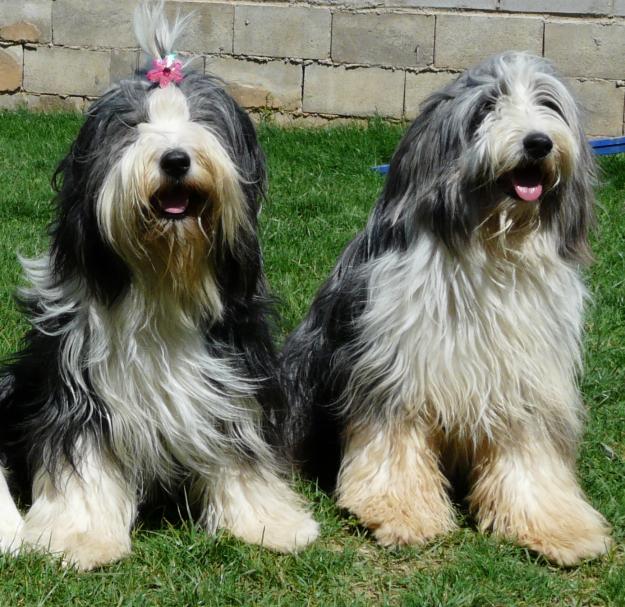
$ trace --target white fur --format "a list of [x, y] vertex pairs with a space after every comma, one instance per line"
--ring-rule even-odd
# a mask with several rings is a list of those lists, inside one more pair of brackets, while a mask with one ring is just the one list
[[39, 471], [33, 484], [33, 503], [25, 518], [24, 539], [31, 546], [44, 549], [62, 557], [64, 562], [80, 569], [90, 569], [116, 560], [130, 553], [130, 530], [136, 513], [137, 501], [136, 490], [123, 479], [115, 465], [102, 454], [98, 448], [85, 443], [76, 451], [81, 455], [76, 471], [66, 464], [53, 480], [45, 470]]
[[523, 159], [523, 139], [529, 132], [540, 132], [548, 134], [554, 146], [549, 156], [542, 161], [542, 167], [551, 177], [550, 187], [554, 187], [563, 177], [568, 177], [578, 164], [580, 152], [578, 140], [560, 113], [545, 105], [545, 101], [551, 103], [569, 117], [577, 114], [565, 86], [556, 78], [537, 75], [534, 64], [520, 54], [515, 69], [509, 71], [510, 76], [506, 80], [507, 94], [501, 96], [492, 112], [488, 113], [478, 129], [475, 144], [465, 161], [479, 166], [486, 180], [493, 182], [503, 174], [514, 169]]
[[7, 482], [5, 470], [0, 465], [0, 553], [18, 554], [22, 541], [22, 536], [23, 520], [10, 493]]
[[549, 235], [532, 234], [512, 260], [492, 256], [476, 245], [464, 256], [451, 256], [440, 242], [424, 232], [413, 248], [405, 254], [389, 253], [374, 261], [370, 266], [369, 304], [361, 319], [362, 353], [351, 377], [382, 378], [367, 395], [367, 402], [351, 406], [374, 407], [376, 402], [384, 402], [388, 412], [436, 423], [462, 438], [478, 442], [481, 438], [506, 440], [512, 427], [539, 420], [565, 442], [578, 434], [580, 403], [575, 386], [575, 374], [580, 362], [580, 338], [585, 289], [575, 269], [560, 258]]
[[192, 14], [181, 16], [178, 11], [172, 24], [168, 23], [163, 17], [165, 4], [164, 0], [149, 2], [142, 2], [135, 10], [133, 24], [136, 38], [143, 51], [153, 58], [163, 58], [174, 50], [176, 41], [184, 29]]
[[[260, 471], [243, 467], [221, 469], [214, 483], [209, 483], [203, 491], [205, 502], [205, 523], [208, 529], [223, 528], [228, 529], [232, 534], [247, 542], [256, 543], [277, 551], [286, 552], [303, 548], [316, 539], [319, 532], [319, 526], [308, 514], [303, 507], [302, 501], [269, 467]], [[202, 490], [202, 483], [197, 487]]]

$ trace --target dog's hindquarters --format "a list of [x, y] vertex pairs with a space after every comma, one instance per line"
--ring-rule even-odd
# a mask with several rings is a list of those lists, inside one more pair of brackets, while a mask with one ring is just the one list
[[287, 339], [280, 355], [281, 380], [287, 394], [288, 405], [284, 436], [291, 455], [306, 477], [317, 481], [322, 490], [330, 491], [334, 488], [339, 470], [344, 432], [349, 414], [343, 406], [344, 392], [349, 378], [354, 355], [351, 348], [356, 338], [357, 322], [365, 307], [367, 299], [367, 281], [362, 269], [370, 254], [368, 250], [369, 234], [362, 233], [349, 243], [328, 280], [320, 288], [305, 319]]

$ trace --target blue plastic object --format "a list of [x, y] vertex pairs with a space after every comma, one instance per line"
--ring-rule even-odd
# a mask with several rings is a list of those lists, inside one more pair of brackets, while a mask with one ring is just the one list
[[596, 155], [609, 155], [621, 153], [625, 153], [625, 137], [617, 137], [615, 138], [611, 138], [591, 140], [590, 144]]
[[[600, 156], [607, 155], [611, 155], [621, 153], [625, 153], [625, 137], [616, 137], [614, 138], [609, 138], [590, 140], [589, 142], [595, 154]], [[372, 169], [382, 174], [387, 174], [389, 170], [389, 165], [387, 164], [373, 166]]]

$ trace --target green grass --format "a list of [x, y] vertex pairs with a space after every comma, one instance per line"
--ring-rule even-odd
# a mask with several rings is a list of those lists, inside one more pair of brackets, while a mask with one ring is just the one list
[[[478, 534], [469, 526], [426, 547], [391, 551], [379, 549], [352, 519], [341, 515], [330, 499], [304, 484], [300, 487], [312, 501], [323, 530], [320, 541], [298, 556], [276, 555], [258, 547], [245, 545], [223, 533], [211, 538], [187, 522], [140, 527], [133, 534], [133, 556], [100, 571], [83, 574], [63, 569], [53, 560], [31, 554], [15, 559], [0, 557], [0, 606], [63, 605], [95, 606], [142, 605], [337, 605], [482, 606], [625, 605], [625, 284], [625, 157], [603, 160], [603, 184], [600, 190], [599, 228], [594, 245], [597, 259], [588, 276], [594, 300], [588, 315], [583, 393], [590, 413], [579, 464], [581, 480], [592, 501], [612, 522], [617, 545], [608, 557], [567, 570], [555, 568], [536, 555], [514, 545]], [[324, 279], [345, 243], [361, 228], [383, 182], [367, 167], [388, 159], [403, 129], [374, 121], [367, 129], [342, 127], [324, 130], [283, 130], [265, 125], [260, 131], [270, 166], [270, 195], [262, 217], [262, 234], [269, 278], [283, 302], [283, 333], [291, 329], [304, 313], [319, 283]], [[14, 351], [26, 326], [15, 310], [10, 294], [20, 281], [16, 252], [31, 255], [46, 248], [45, 225], [51, 216], [49, 180], [53, 170], [78, 129], [81, 119], [71, 115], [0, 114], [0, 298], [0, 354]]]

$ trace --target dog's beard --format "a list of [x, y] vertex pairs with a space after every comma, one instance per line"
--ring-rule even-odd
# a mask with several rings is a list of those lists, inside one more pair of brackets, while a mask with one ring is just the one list
[[575, 166], [576, 151], [569, 134], [556, 131], [550, 134], [554, 144], [553, 152], [540, 160], [532, 160], [512, 151], [520, 148], [520, 142], [509, 142], [502, 147], [491, 146], [492, 155], [488, 155], [482, 176], [475, 179], [476, 185], [469, 188], [473, 195], [478, 197], [480, 213], [477, 233], [487, 250], [505, 256], [519, 251], [522, 243], [528, 236], [539, 229], [547, 206], [562, 204], [560, 198], [564, 182], [570, 178]]
[[210, 194], [176, 184], [173, 189], [170, 185], [160, 189], [150, 199], [150, 207], [145, 209], [138, 219], [137, 239], [143, 244], [144, 254], [135, 260], [143, 275], [152, 275], [156, 280], [160, 290], [168, 286], [176, 296], [187, 297], [199, 292], [207, 271], [211, 270], [212, 252], [215, 245], [216, 233], [219, 224], [220, 202], [211, 198]]
[[236, 169], [221, 147], [215, 155], [199, 154], [194, 155], [198, 168], [196, 175], [176, 181], [166, 178], [156, 169], [135, 169], [135, 165], [128, 166], [123, 159], [106, 178], [98, 202], [100, 224], [109, 242], [131, 269], [134, 279], [144, 289], [170, 295], [183, 304], [193, 305], [204, 302], [218, 317], [220, 310], [214, 276], [215, 255], [219, 247], [235, 247], [238, 230], [246, 229], [248, 221], [245, 211], [244, 197]]

